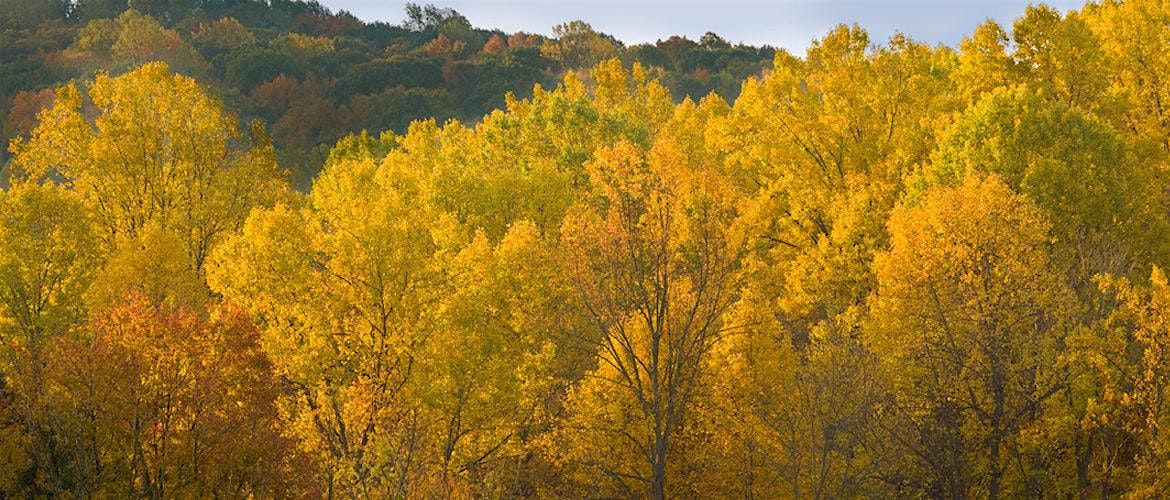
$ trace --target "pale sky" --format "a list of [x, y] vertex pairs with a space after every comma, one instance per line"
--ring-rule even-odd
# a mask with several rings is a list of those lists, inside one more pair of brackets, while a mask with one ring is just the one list
[[[467, 17], [475, 27], [496, 28], [506, 32], [523, 31], [550, 35], [552, 26], [568, 20], [580, 19], [589, 23], [597, 30], [614, 35], [628, 45], [664, 39], [676, 33], [696, 40], [707, 31], [714, 31], [730, 41], [755, 45], [768, 44], [802, 54], [812, 39], [818, 38], [839, 23], [858, 23], [869, 31], [874, 41], [883, 41], [898, 30], [924, 43], [955, 45], [985, 19], [995, 19], [1010, 30], [1011, 23], [1031, 2], [1024, 0], [774, 0], [686, 1], [640, 0], [631, 1], [599, 0], [552, 1], [548, 0], [504, 1], [500, 0], [422, 0], [415, 3], [454, 8]], [[403, 20], [405, 2], [381, 0], [319, 0], [333, 11], [346, 10], [366, 21], [385, 21], [396, 25]], [[1047, 0], [1047, 4], [1062, 10], [1081, 8], [1084, 0]]]

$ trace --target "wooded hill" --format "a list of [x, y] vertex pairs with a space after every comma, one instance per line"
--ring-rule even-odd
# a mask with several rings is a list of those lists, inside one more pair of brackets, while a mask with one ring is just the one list
[[409, 5], [402, 24], [366, 23], [345, 12], [334, 13], [312, 0], [184, 0], [173, 1], [79, 0], [0, 0], [0, 141], [31, 131], [37, 111], [51, 101], [52, 87], [68, 81], [91, 80], [99, 71], [116, 75], [149, 61], [159, 60], [204, 84], [243, 120], [263, 119], [276, 146], [279, 164], [291, 171], [296, 185], [304, 189], [319, 170], [332, 145], [347, 133], [393, 131], [402, 134], [412, 120], [431, 118], [474, 122], [492, 109], [503, 108], [506, 93], [530, 98], [534, 84], [555, 85], [566, 71], [590, 68], [602, 59], [614, 57], [652, 67], [677, 101], [688, 95], [697, 99], [714, 90], [729, 99], [738, 93], [740, 82], [771, 64], [774, 49], [732, 45], [712, 33], [695, 42], [679, 36], [651, 45], [627, 46], [577, 20], [554, 28], [556, 38], [475, 28], [461, 14], [449, 9]]

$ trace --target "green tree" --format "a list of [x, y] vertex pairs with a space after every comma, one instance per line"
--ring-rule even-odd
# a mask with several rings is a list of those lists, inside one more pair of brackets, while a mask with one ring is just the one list
[[617, 42], [593, 30], [590, 24], [577, 20], [552, 27], [556, 39], [546, 41], [541, 47], [541, 51], [544, 56], [558, 62], [566, 69], [575, 69], [591, 67], [601, 61], [615, 55], [619, 46]]

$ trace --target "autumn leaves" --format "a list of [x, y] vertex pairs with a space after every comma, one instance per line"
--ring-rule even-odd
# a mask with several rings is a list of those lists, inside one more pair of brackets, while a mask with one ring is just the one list
[[958, 50], [926, 47], [899, 35], [877, 47], [860, 28], [840, 27], [815, 43], [803, 59], [780, 53], [768, 75], [747, 81], [733, 106], [715, 96], [678, 103], [640, 67], [609, 60], [469, 126], [418, 121], [405, 135], [353, 136], [338, 143], [309, 194], [293, 193], [279, 177], [260, 126], [245, 132], [199, 85], [158, 63], [60, 92], [30, 139], [13, 144], [20, 176], [0, 200], [0, 322], [5, 400], [0, 452], [17, 472], [0, 476], [5, 492], [104, 496], [567, 496], [636, 497], [1053, 496], [1156, 492], [1165, 487], [1166, 355], [1166, 194], [1158, 87], [1134, 86], [1134, 75], [1161, 82], [1163, 68], [1108, 54], [1145, 50], [1109, 26], [1156, 33], [1155, 2], [1095, 5], [1069, 15], [1033, 7], [1016, 23], [1010, 52], [1005, 31], [987, 23]]

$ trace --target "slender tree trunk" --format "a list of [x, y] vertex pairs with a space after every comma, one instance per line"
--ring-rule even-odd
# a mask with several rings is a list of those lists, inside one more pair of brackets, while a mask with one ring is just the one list
[[1003, 473], [1003, 469], [999, 466], [1000, 456], [1000, 441], [997, 436], [993, 441], [989, 453], [989, 460], [991, 463], [991, 472], [989, 482], [989, 487], [988, 496], [989, 500], [998, 500], [1000, 496], [1001, 484], [1001, 480]]
[[661, 500], [665, 498], [667, 445], [667, 435], [665, 431], [655, 438], [654, 460], [652, 473], [651, 498], [657, 500]]
[[1006, 433], [1006, 388], [1007, 384], [1004, 370], [1000, 368], [1000, 357], [997, 352], [989, 353], [993, 368], [993, 375], [992, 379], [994, 400], [992, 427], [992, 433], [989, 453], [990, 473], [988, 495], [989, 500], [998, 500], [1000, 496], [1003, 468], [1001, 464], [1001, 450], [1002, 442]]
[[[1081, 440], [1081, 432], [1076, 433], [1076, 441], [1077, 453], [1076, 466], [1078, 486], [1078, 498], [1083, 499], [1089, 498], [1089, 492], [1091, 486], [1089, 476], [1089, 465], [1091, 461], [1092, 451], [1092, 435], [1087, 436], [1083, 443]], [[1092, 432], [1090, 431], [1081, 431], [1083, 432]]]

